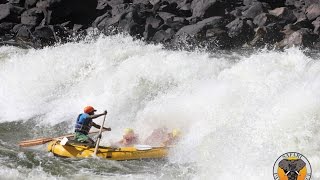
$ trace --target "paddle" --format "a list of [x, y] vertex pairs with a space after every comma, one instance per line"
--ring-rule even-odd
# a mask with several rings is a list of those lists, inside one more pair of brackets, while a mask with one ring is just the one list
[[97, 152], [100, 142], [103, 130], [106, 117], [106, 113], [104, 116], [104, 118], [102, 124], [100, 127], [100, 129], [96, 144], [93, 156], [96, 156]]
[[[42, 138], [30, 140], [21, 141], [19, 144], [20, 147], [27, 147], [39, 145], [47, 143], [51, 141], [61, 139], [65, 137], [72, 137], [75, 135], [73, 134], [66, 134], [68, 135], [58, 136], [60, 137], [48, 138]], [[89, 132], [89, 134], [100, 133], [100, 131], [92, 131], [94, 132]], [[107, 130], [102, 130], [105, 131]]]

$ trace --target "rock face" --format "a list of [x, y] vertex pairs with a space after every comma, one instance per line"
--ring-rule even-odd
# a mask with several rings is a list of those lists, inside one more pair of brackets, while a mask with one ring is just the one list
[[282, 48], [294, 46], [300, 46], [313, 48], [314, 44], [319, 44], [320, 26], [320, 0], [314, 0], [189, 0], [0, 0], [0, 39], [12, 39], [20, 43], [27, 43], [36, 47], [52, 45], [56, 42], [68, 42], [70, 37], [83, 37], [89, 32], [96, 29], [101, 33], [108, 35], [120, 32], [125, 32], [137, 38], [141, 38], [150, 43], [162, 43], [170, 47], [184, 46], [189, 47], [200, 45], [212, 49], [225, 49], [247, 47], [275, 47]]

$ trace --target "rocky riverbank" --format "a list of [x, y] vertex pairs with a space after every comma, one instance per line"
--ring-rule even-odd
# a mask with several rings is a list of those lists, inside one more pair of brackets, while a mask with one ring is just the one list
[[0, 0], [0, 44], [11, 44], [26, 47], [41, 47], [75, 40], [75, 37], [82, 37], [93, 31], [108, 35], [114, 33], [125, 32], [137, 38], [141, 38], [150, 43], [162, 43], [169, 47], [181, 47], [205, 46], [212, 49], [228, 49], [246, 47], [271, 47], [282, 48], [294, 46], [306, 47], [316, 49], [320, 47], [320, 0], [200, 0], [8, 0]]

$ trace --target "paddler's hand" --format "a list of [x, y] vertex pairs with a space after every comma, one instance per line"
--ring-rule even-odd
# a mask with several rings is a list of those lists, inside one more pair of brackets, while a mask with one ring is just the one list
[[107, 115], [107, 110], [106, 111], [105, 109], [104, 114]]
[[110, 126], [109, 128], [104, 128], [106, 127], [102, 128], [107, 131], [111, 131], [111, 130]]

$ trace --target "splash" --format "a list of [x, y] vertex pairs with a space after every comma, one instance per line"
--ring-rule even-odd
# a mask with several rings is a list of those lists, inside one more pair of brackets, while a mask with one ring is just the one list
[[179, 164], [191, 163], [196, 165], [193, 179], [272, 179], [272, 166], [278, 156], [289, 151], [297, 151], [308, 157], [314, 170], [314, 178], [320, 178], [318, 161], [320, 156], [318, 144], [320, 123], [320, 61], [306, 56], [301, 50], [293, 48], [283, 52], [261, 51], [248, 56], [237, 54], [209, 54], [202, 52], [168, 51], [157, 45], [147, 45], [139, 41], [134, 41], [129, 37], [119, 35], [108, 37], [102, 37], [93, 42], [71, 43], [39, 50], [23, 50], [6, 47], [0, 48], [0, 80], [1, 84], [0, 91], [0, 122], [26, 120], [36, 117], [47, 127], [67, 121], [72, 126], [75, 117], [85, 105], [91, 104], [100, 111], [108, 109], [107, 125], [112, 127], [113, 131], [107, 135], [104, 143], [120, 137], [122, 129], [126, 127], [134, 127], [141, 137], [145, 137], [155, 128], [165, 126], [171, 128], [179, 128], [183, 130], [183, 139], [170, 155], [170, 161]]

